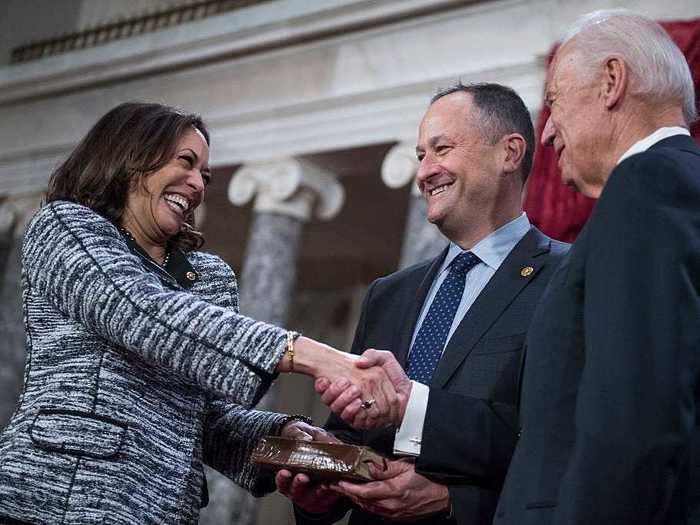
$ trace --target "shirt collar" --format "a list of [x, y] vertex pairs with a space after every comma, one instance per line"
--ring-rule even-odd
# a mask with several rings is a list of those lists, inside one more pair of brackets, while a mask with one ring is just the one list
[[[478, 242], [470, 251], [480, 259], [485, 264], [496, 271], [508, 255], [515, 246], [529, 230], [531, 226], [525, 212], [524, 211], [521, 215], [502, 226]], [[442, 265], [440, 271], [441, 272], [448, 268], [456, 256], [465, 251], [454, 242], [450, 242], [448, 252]]]
[[690, 135], [689, 131], [682, 127], [663, 127], [658, 129], [651, 134], [632, 145], [621, 157], [616, 164], [620, 164], [622, 161], [635, 154], [642, 153], [661, 140], [677, 135]]

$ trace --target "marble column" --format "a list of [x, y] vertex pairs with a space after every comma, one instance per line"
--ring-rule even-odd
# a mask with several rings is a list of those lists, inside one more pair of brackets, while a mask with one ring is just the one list
[[[254, 214], [240, 278], [240, 306], [243, 313], [254, 318], [282, 326], [286, 324], [296, 278], [296, 267], [303, 225], [313, 217], [328, 220], [336, 216], [344, 203], [344, 190], [333, 174], [304, 159], [287, 158], [269, 162], [253, 163], [242, 166], [232, 177], [228, 193], [231, 203], [240, 206], [254, 200]], [[256, 518], [255, 499], [232, 484], [225, 478], [208, 469], [211, 503], [202, 513], [199, 524], [206, 525], [234, 524], [239, 525], [254, 525]], [[275, 386], [261, 402], [259, 408], [270, 409], [274, 404]]]
[[254, 216], [241, 275], [240, 304], [244, 313], [258, 319], [282, 325], [287, 321], [288, 309], [296, 276], [296, 263], [303, 224], [315, 214], [319, 219], [328, 220], [338, 214], [344, 202], [344, 190], [332, 174], [303, 159], [290, 158], [272, 162], [250, 164], [243, 167], [232, 178], [229, 189], [229, 199], [236, 205], [244, 205], [255, 197], [254, 206]]
[[410, 200], [405, 229], [399, 266], [401, 269], [435, 256], [447, 243], [446, 239], [437, 228], [426, 220], [427, 210], [427, 203], [419, 192], [415, 183], [415, 178], [418, 167], [414, 145], [404, 142], [396, 145], [388, 152], [382, 164], [381, 172], [382, 178], [386, 185], [392, 188], [398, 188], [412, 183]]
[[7, 423], [14, 410], [22, 384], [25, 359], [25, 335], [21, 295], [21, 249], [23, 234], [30, 219], [38, 208], [40, 200], [39, 195], [23, 195], [7, 198], [0, 208], [0, 332], [2, 334], [0, 344], [0, 383], [3, 387], [0, 397], [0, 429]]

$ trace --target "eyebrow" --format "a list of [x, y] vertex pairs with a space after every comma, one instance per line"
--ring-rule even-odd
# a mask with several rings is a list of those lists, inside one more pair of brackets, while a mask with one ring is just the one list
[[[443, 134], [439, 134], [428, 139], [427, 143], [428, 147], [434, 148], [441, 141], [446, 139], [446, 136]], [[424, 150], [420, 145], [416, 145], [416, 153], [420, 153], [424, 151]]]
[[442, 134], [431, 137], [428, 141], [429, 146], [433, 147], [446, 137]]
[[199, 157], [195, 151], [188, 147], [184, 148], [180, 151], [183, 152], [188, 151], [194, 156], [195, 160], [199, 160]]

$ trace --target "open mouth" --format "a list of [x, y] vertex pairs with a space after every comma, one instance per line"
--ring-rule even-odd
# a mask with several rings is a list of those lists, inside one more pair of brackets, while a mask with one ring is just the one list
[[169, 193], [164, 195], [164, 199], [168, 206], [179, 213], [184, 214], [188, 210], [189, 206], [188, 200], [181, 196], [176, 194]]
[[427, 191], [427, 194], [432, 197], [440, 194], [446, 191], [447, 189], [451, 184], [444, 184]]

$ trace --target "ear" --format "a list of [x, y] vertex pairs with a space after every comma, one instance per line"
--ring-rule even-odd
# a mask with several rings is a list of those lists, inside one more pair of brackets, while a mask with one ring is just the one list
[[522, 135], [516, 133], [512, 133], [502, 138], [505, 156], [503, 164], [503, 172], [506, 174], [510, 174], [517, 171], [521, 168], [522, 161], [525, 155], [527, 148], [526, 142]]
[[612, 109], [621, 103], [624, 97], [629, 79], [629, 74], [627, 66], [623, 59], [620, 56], [614, 55], [607, 58], [604, 63], [603, 78], [601, 88], [601, 92], [603, 100], [607, 109]]

